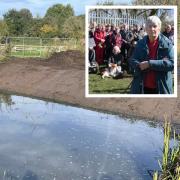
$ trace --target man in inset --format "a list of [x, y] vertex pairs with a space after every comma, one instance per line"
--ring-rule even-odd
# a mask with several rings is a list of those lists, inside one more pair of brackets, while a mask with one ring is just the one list
[[134, 76], [131, 87], [131, 94], [173, 94], [173, 87], [172, 72], [174, 69], [174, 53], [173, 46], [170, 40], [166, 37], [160, 33], [161, 27], [161, 20], [156, 16], [151, 16], [147, 18], [146, 25], [146, 29], [147, 35], [143, 39], [139, 40], [137, 45], [131, 58], [130, 59], [130, 64], [133, 71]]

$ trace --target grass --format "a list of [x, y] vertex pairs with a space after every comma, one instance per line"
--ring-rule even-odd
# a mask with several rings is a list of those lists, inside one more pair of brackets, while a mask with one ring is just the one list
[[0, 55], [0, 63], [5, 61], [6, 60], [7, 60], [6, 56], [2, 55]]
[[7, 46], [3, 46], [2, 48], [0, 45], [0, 63], [6, 61], [7, 60], [7, 56], [8, 48]]
[[159, 175], [158, 172], [156, 172], [154, 173], [153, 180], [180, 180], [180, 135], [176, 135], [175, 131], [174, 134], [174, 143], [173, 147], [170, 147], [170, 141], [171, 127], [169, 122], [165, 121], [164, 130], [164, 141], [163, 154], [162, 161], [163, 162], [159, 163], [161, 168], [161, 172]]
[[102, 79], [102, 77], [100, 75], [96, 74], [89, 74], [89, 94], [128, 94], [130, 91], [129, 86], [132, 80], [132, 77], [130, 76], [124, 77], [121, 79], [116, 79], [108, 78]]
[[41, 56], [40, 52], [38, 51], [18, 51], [16, 52], [11, 52], [10, 55], [13, 56], [23, 56], [21, 57], [25, 56], [29, 57], [36, 56], [34, 57]]

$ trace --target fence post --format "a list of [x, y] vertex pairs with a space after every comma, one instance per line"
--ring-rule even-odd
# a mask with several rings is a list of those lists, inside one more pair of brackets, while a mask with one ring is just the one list
[[25, 48], [24, 37], [23, 38], [23, 57], [25, 57]]
[[74, 47], [76, 51], [77, 47], [77, 39], [75, 39], [75, 47]]
[[42, 38], [40, 38], [40, 58], [42, 55]]

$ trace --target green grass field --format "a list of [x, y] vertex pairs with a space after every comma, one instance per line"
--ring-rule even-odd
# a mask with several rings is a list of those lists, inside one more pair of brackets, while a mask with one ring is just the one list
[[89, 74], [89, 94], [129, 94], [129, 90], [130, 92], [129, 86], [132, 80], [132, 77], [129, 75], [126, 76], [121, 79], [117, 79], [109, 78], [102, 79], [102, 77], [100, 75], [96, 74]]
[[41, 55], [39, 51], [30, 51], [32, 52], [28, 51], [19, 51], [15, 52], [11, 52], [10, 55], [13, 56], [19, 56], [26, 57], [24, 56], [30, 57], [34, 57], [32, 56], [38, 57], [39, 55], [39, 57], [43, 56], [43, 54]]

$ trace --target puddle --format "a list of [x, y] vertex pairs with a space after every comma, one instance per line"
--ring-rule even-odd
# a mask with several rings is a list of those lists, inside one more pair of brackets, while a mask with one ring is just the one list
[[82, 180], [86, 179], [97, 180], [137, 180], [152, 179], [148, 173], [148, 170], [159, 170], [158, 159], [161, 159], [163, 136], [163, 130], [158, 124], [150, 123], [143, 121], [134, 121], [130, 119], [124, 119], [116, 115], [106, 114], [69, 106], [18, 96], [8, 96], [3, 99], [1, 95], [0, 112], [0, 179], [27, 180]]

